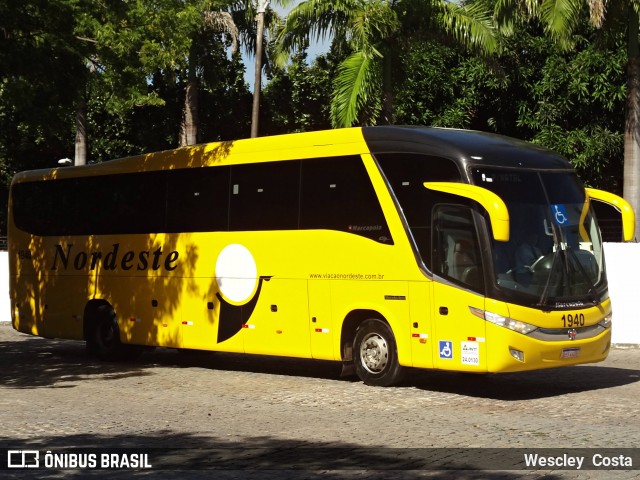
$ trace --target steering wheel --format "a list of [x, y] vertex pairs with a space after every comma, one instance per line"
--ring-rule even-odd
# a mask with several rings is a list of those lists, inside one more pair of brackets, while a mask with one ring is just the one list
[[529, 273], [534, 273], [539, 271], [546, 270], [550, 269], [551, 264], [546, 261], [553, 259], [553, 254], [547, 254], [539, 257], [530, 265], [523, 265], [517, 266], [507, 271], [506, 274], [510, 274], [514, 273], [518, 274]]

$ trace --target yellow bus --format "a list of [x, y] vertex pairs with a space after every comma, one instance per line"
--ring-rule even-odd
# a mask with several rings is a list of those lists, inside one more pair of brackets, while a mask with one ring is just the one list
[[628, 203], [613, 194], [584, 187], [567, 160], [552, 152], [511, 138], [479, 132], [439, 128], [388, 126], [331, 130], [199, 145], [85, 166], [23, 172], [15, 175], [10, 192], [9, 238], [12, 323], [15, 330], [44, 337], [86, 340], [88, 350], [102, 359], [130, 358], [150, 346], [310, 358], [341, 362], [369, 385], [395, 385], [408, 367], [473, 372], [513, 372], [601, 361], [609, 354], [611, 333], [611, 312], [601, 238], [591, 206], [592, 199], [614, 205], [622, 214], [625, 241], [633, 236], [635, 216]]

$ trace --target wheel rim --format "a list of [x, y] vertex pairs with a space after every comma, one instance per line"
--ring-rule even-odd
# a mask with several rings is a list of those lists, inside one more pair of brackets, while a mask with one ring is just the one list
[[360, 348], [360, 357], [363, 367], [369, 372], [375, 374], [381, 373], [385, 368], [388, 362], [389, 357], [389, 353], [387, 341], [380, 335], [376, 333], [372, 333], [363, 339]]

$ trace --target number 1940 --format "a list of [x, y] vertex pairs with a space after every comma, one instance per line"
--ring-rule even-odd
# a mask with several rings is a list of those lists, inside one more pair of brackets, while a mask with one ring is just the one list
[[580, 327], [585, 325], [585, 318], [584, 314], [580, 313], [581, 314], [567, 314], [562, 316], [563, 326], [566, 328], [571, 328]]

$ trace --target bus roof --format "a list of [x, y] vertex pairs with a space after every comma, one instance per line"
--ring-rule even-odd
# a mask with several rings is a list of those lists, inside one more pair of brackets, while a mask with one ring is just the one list
[[497, 166], [540, 169], [572, 169], [570, 163], [560, 155], [542, 147], [509, 137], [477, 131], [415, 126], [373, 126], [309, 132], [203, 144], [129, 157], [81, 167], [62, 167], [17, 173], [13, 182], [110, 174], [131, 171], [143, 171], [286, 160], [371, 153], [396, 152], [410, 152], [449, 158], [457, 162], [464, 172], [471, 166]]
[[468, 130], [428, 127], [402, 126], [377, 126], [375, 127], [363, 127], [363, 134], [372, 153], [412, 152], [449, 158], [458, 162], [463, 169], [469, 166], [495, 166], [540, 169], [572, 169], [571, 164], [562, 156], [552, 151], [537, 145], [506, 136], [484, 132]]
[[349, 155], [369, 153], [360, 127], [333, 130], [298, 133], [200, 144], [122, 158], [84, 166], [59, 167], [21, 172], [14, 177], [14, 182], [113, 174], [134, 171], [150, 171], [222, 165], [240, 164]]

